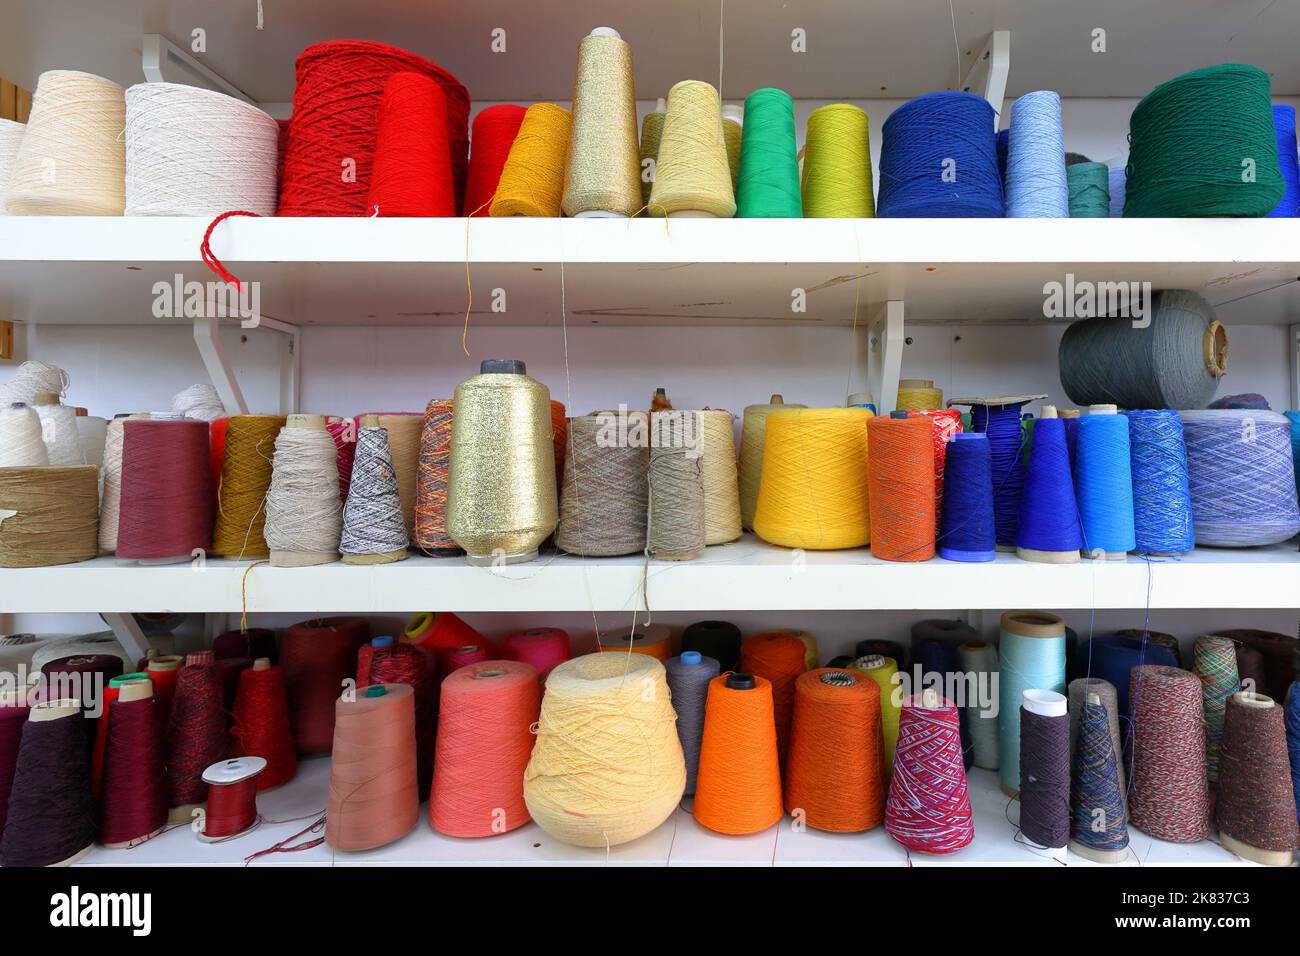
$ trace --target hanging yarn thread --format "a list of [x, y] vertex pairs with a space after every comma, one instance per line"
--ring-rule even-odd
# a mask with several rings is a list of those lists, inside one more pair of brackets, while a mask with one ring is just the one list
[[1233, 694], [1227, 702], [1220, 757], [1220, 776], [1215, 815], [1224, 847], [1244, 858], [1269, 865], [1291, 866], [1295, 850], [1300, 848], [1300, 833], [1294, 812], [1295, 798], [1286, 745], [1283, 710], [1271, 697], [1244, 691]]
[[900, 717], [898, 743], [885, 813], [886, 829], [890, 836], [909, 850], [938, 854], [952, 853], [969, 844], [974, 838], [973, 816], [962, 758], [958, 715], [955, 706], [932, 691], [927, 691], [920, 697], [911, 697], [903, 702]]
[[934, 556], [936, 523], [934, 485], [933, 426], [927, 418], [908, 418], [905, 411], [896, 411], [888, 417], [873, 418], [868, 423], [868, 472], [872, 555], [878, 558], [895, 561], [922, 561]]
[[1131, 746], [1131, 777], [1129, 787], [1129, 809], [1132, 825], [1153, 837], [1179, 843], [1195, 842], [1207, 836], [1210, 819], [1210, 800], [1206, 770], [1206, 747], [1199, 678], [1187, 671], [1160, 665], [1142, 665], [1132, 669], [1129, 694], [1133, 710]]
[[998, 167], [993, 108], [985, 98], [964, 92], [945, 91], [925, 94], [901, 105], [887, 118], [882, 128], [879, 212], [880, 217], [999, 218], [1004, 214], [1003, 186]]
[[598, 635], [600, 650], [615, 652], [645, 654], [652, 656], [665, 663], [671, 655], [671, 630], [667, 625], [651, 623], [618, 628]]
[[560, 840], [577, 846], [612, 847], [645, 835], [669, 817], [681, 799], [685, 783], [685, 768], [663, 665], [647, 654], [591, 654], [568, 661], [555, 668], [547, 679], [533, 751], [524, 775], [524, 795], [529, 813], [543, 830]]
[[376, 564], [389, 563], [407, 558], [408, 539], [397, 482], [389, 450], [387, 429], [376, 426], [363, 427], [358, 430], [353, 470], [342, 518], [340, 549], [343, 562], [354, 564]]
[[579, 42], [574, 87], [571, 136], [561, 211], [567, 216], [599, 215], [621, 217], [631, 216], [641, 207], [632, 48], [612, 28], [598, 27]]
[[1053, 91], [1037, 91], [1024, 94], [1016, 100], [1012, 108], [1006, 172], [1005, 213], [1008, 218], [1067, 218], [1070, 213], [1064, 152], [1060, 96]]
[[764, 831], [780, 820], [783, 810], [771, 683], [762, 677], [746, 673], [733, 673], [713, 678], [708, 685], [693, 814], [697, 822], [713, 831], [737, 836]]
[[1091, 693], [1083, 704], [1078, 723], [1078, 739], [1074, 749], [1072, 784], [1070, 795], [1070, 851], [1095, 862], [1116, 863], [1126, 858], [1129, 839], [1127, 829], [1127, 814], [1123, 800], [1121, 754], [1116, 751], [1109, 723], [1110, 713], [1097, 695]]
[[558, 217], [561, 213], [565, 171], [573, 118], [568, 110], [551, 103], [535, 103], [527, 108], [501, 173], [489, 212], [492, 217], [517, 216]]
[[[620, 555], [641, 552], [646, 546], [649, 458], [643, 441], [632, 439], [636, 435], [648, 437], [648, 417], [642, 412], [603, 412], [574, 418], [569, 422], [562, 492], [559, 501], [559, 521], [555, 538], [557, 547], [570, 553], [592, 556]], [[611, 428], [620, 436], [628, 436], [628, 440], [611, 442], [606, 439]]]
[[676, 726], [686, 768], [685, 797], [695, 794], [700, 750], [704, 724], [706, 699], [711, 681], [720, 674], [719, 662], [711, 657], [704, 657], [697, 651], [685, 650], [678, 656], [665, 661], [666, 677], [677, 719]]
[[737, 218], [801, 218], [803, 214], [800, 188], [793, 101], [783, 90], [763, 87], [750, 94], [744, 105], [745, 128], [741, 141], [736, 190]]
[[847, 104], [827, 104], [809, 114], [806, 133], [801, 184], [804, 218], [870, 218], [875, 216], [871, 167], [868, 116], [861, 108]]
[[1070, 799], [1071, 778], [1070, 769], [1069, 722], [1067, 712], [1067, 700], [1062, 694], [1050, 691], [1025, 690], [1020, 711], [1020, 781], [1019, 786], [1020, 830], [1032, 845], [1046, 849], [1064, 848], [1068, 843], [1071, 822]]
[[525, 108], [514, 104], [499, 104], [482, 109], [474, 118], [472, 126], [470, 155], [464, 205], [465, 216], [489, 216], [489, 208], [496, 191], [505, 164], [526, 112]]
[[663, 131], [660, 142], [649, 206], [652, 216], [681, 216], [699, 218], [729, 218], [735, 215], [736, 208], [722, 123], [719, 94], [712, 86], [701, 81], [685, 80], [674, 85], [669, 93]]
[[1188, 464], [1181, 420], [1177, 412], [1170, 410], [1133, 410], [1126, 413], [1129, 423], [1136, 549], [1140, 553], [1170, 555], [1190, 552], [1194, 546], [1192, 507], [1188, 475]]
[[448, 138], [450, 131], [447, 98], [440, 83], [421, 72], [397, 72], [385, 81], [377, 117], [372, 172], [364, 207], [368, 215], [387, 217], [443, 217], [456, 215], [457, 206]]

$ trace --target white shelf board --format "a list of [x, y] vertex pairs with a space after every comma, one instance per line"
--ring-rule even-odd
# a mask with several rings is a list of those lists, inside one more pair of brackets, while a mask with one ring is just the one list
[[[937, 558], [917, 563], [885, 562], [864, 551], [800, 552], [774, 547], [748, 534], [736, 543], [710, 547], [694, 562], [650, 561], [646, 575], [650, 608], [660, 611], [922, 610], [1015, 608], [1027, 604], [1061, 610], [1150, 608], [1294, 608], [1300, 606], [1300, 556], [1294, 543], [1251, 549], [1201, 549], [1180, 558], [1052, 565], [1025, 562], [1008, 553], [987, 564], [960, 564]], [[382, 567], [333, 564], [307, 568], [255, 567], [247, 576], [248, 612], [333, 613], [415, 613], [433, 608], [458, 612], [512, 611], [525, 612], [631, 611], [640, 606], [643, 557], [587, 558], [548, 554], [531, 563], [494, 569], [468, 566], [463, 559], [415, 557]], [[0, 571], [0, 608], [9, 613], [72, 612], [240, 612], [242, 583], [250, 562], [209, 559], [203, 565], [137, 566], [102, 557], [74, 565]]]
[[[468, 263], [474, 291], [472, 326], [561, 325], [561, 263], [567, 323], [651, 326], [696, 325], [850, 324], [887, 299], [903, 299], [908, 323], [1033, 324], [1058, 320], [1044, 317], [1045, 284], [1052, 282], [1151, 282], [1151, 288], [1188, 288], [1202, 292], [1229, 324], [1291, 324], [1300, 312], [1300, 228], [1285, 219], [1097, 220], [699, 220], [473, 219], [468, 228]], [[258, 282], [262, 315], [302, 325], [461, 325], [466, 305], [467, 230], [466, 219], [240, 218], [222, 223], [212, 249], [240, 279]], [[216, 281], [198, 255], [207, 220], [190, 218], [0, 217], [0, 315], [26, 322], [147, 325], [188, 320], [154, 316], [155, 283]], [[492, 291], [506, 290], [506, 312], [491, 311]], [[806, 312], [792, 312], [794, 289], [806, 290]]]
[[[797, 865], [907, 866], [909, 854], [879, 826], [862, 834], [832, 834], [808, 829], [797, 832], [788, 816], [763, 833], [737, 837], [714, 833], [693, 821], [687, 800], [664, 824], [642, 838], [608, 850], [573, 847], [554, 839], [533, 822], [495, 838], [459, 839], [436, 833], [428, 822], [426, 803], [414, 830], [390, 845], [366, 852], [338, 852], [324, 844], [306, 851], [268, 855], [252, 862], [251, 866], [482, 865], [721, 865], [754, 866]], [[324, 809], [329, 779], [329, 759], [315, 758], [300, 761], [298, 776], [289, 784], [258, 796], [258, 809], [265, 818], [290, 822], [265, 823], [242, 837], [215, 844], [201, 843], [187, 825], [179, 826], [129, 851], [95, 847], [81, 865], [185, 865], [240, 866], [247, 855], [267, 848], [307, 827]], [[1024, 866], [1097, 865], [1068, 853], [1058, 858], [1020, 843], [1007, 816], [1008, 799], [998, 790], [996, 773], [974, 769], [968, 776], [975, 821], [975, 839], [967, 848], [945, 856], [910, 853], [914, 865], [993, 865]], [[1250, 865], [1208, 840], [1182, 845], [1153, 840], [1130, 827], [1131, 855], [1124, 865]], [[311, 833], [295, 842], [313, 839]]]

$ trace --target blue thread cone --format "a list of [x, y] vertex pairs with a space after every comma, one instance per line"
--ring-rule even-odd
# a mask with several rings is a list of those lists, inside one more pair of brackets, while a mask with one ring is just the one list
[[1093, 412], [1080, 419], [1076, 449], [1075, 490], [1082, 524], [1084, 553], [1123, 554], [1136, 548], [1128, 418], [1122, 415]]
[[1065, 420], [1057, 418], [1042, 418], [1035, 425], [1019, 513], [1017, 548], [1021, 557], [1030, 560], [1059, 561], [1077, 561], [1082, 541], [1067, 442]]
[[938, 543], [938, 555], [949, 560], [965, 562], [984, 562], [994, 560], [996, 544], [993, 511], [993, 494], [990, 445], [986, 435], [973, 433], [959, 433], [947, 444], [945, 461], [944, 486]]

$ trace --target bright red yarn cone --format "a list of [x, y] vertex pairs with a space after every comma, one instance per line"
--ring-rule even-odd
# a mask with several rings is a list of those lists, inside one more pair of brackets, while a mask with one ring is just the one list
[[486, 217], [511, 147], [515, 141], [526, 110], [519, 105], [501, 104], [484, 109], [475, 118], [472, 125], [471, 149], [464, 207], [464, 214]]
[[455, 215], [455, 202], [449, 153], [446, 100], [439, 83], [421, 74], [407, 72], [394, 74], [385, 85], [378, 121], [378, 131], [372, 178], [367, 201], [367, 212], [383, 217], [447, 217]]

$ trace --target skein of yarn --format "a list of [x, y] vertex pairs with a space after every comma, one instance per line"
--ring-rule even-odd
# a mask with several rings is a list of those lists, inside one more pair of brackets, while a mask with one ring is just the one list
[[125, 214], [129, 216], [200, 216], [209, 218], [231, 209], [246, 210], [262, 216], [274, 216], [277, 208], [277, 146], [279, 131], [275, 120], [252, 104], [219, 92], [184, 84], [149, 82], [135, 85], [125, 90]]
[[464, 204], [465, 216], [487, 217], [505, 164], [525, 115], [525, 108], [514, 104], [499, 104], [482, 109], [474, 118], [472, 126], [469, 165]]
[[[272, 478], [272, 465], [277, 436], [287, 421], [284, 416], [270, 415], [233, 416], [228, 420], [212, 545], [216, 555], [237, 559], [264, 558], [269, 554], [265, 536], [265, 501]], [[112, 444], [112, 426], [106, 446], [106, 461]], [[108, 492], [108, 480], [106, 476], [106, 496]]]
[[862, 408], [829, 409], [794, 409], [774, 412], [767, 417], [762, 475], [753, 528], [762, 539], [778, 546], [818, 550], [863, 547], [870, 541], [870, 521], [867, 426], [872, 413]]
[[292, 626], [282, 634], [280, 657], [287, 697], [293, 740], [299, 754], [328, 753], [333, 738], [335, 714], [334, 701], [338, 696], [344, 680], [355, 676], [358, 649], [369, 639], [369, 626], [364, 618], [336, 617], [309, 620]]
[[693, 218], [730, 218], [735, 215], [736, 206], [722, 124], [719, 94], [710, 84], [694, 80], [683, 80], [670, 89], [649, 204], [651, 216], [679, 216]]
[[1300, 511], [1295, 493], [1295, 464], [1290, 451], [1290, 421], [1275, 412], [1258, 410], [1208, 410], [1180, 412], [1186, 449], [1195, 541], [1198, 546], [1246, 547], [1284, 542], [1300, 531]]
[[408, 538], [389, 447], [387, 430], [377, 426], [359, 428], [349, 491], [343, 511], [341, 538], [339, 547], [344, 563], [359, 564], [381, 564], [406, 559]]
[[1117, 863], [1126, 858], [1128, 845], [1127, 814], [1123, 798], [1123, 776], [1120, 753], [1114, 747], [1114, 732], [1109, 725], [1112, 715], [1096, 694], [1090, 694], [1083, 704], [1078, 723], [1078, 742], [1074, 749], [1070, 807], [1071, 819], [1069, 849], [1074, 853], [1099, 863]]
[[1121, 560], [1136, 547], [1132, 474], [1128, 418], [1117, 414], [1114, 406], [1094, 405], [1080, 421], [1077, 436], [1074, 476], [1083, 551], [1086, 557]]
[[515, 216], [559, 217], [560, 213], [572, 120], [570, 112], [562, 107], [549, 103], [535, 103], [527, 108], [501, 173], [490, 209], [492, 217]]
[[1081, 405], [1108, 404], [1140, 409], [1188, 409], [1204, 407], [1212, 399], [1228, 366], [1228, 339], [1226, 329], [1216, 320], [1212, 307], [1198, 294], [1184, 290], [1163, 290], [1155, 293], [1147, 307], [1150, 322], [1140, 327], [1128, 318], [1084, 318], [1069, 325], [1057, 351], [1062, 384], [1071, 399]]
[[271, 482], [267, 492], [265, 533], [272, 567], [301, 567], [329, 563], [338, 559], [343, 510], [338, 497], [337, 449], [320, 415], [293, 414], [289, 416], [285, 426], [276, 437]]
[[567, 631], [552, 627], [542, 627], [522, 630], [509, 635], [501, 642], [500, 655], [502, 659], [527, 663], [537, 670], [539, 680], [544, 681], [554, 667], [570, 658], [570, 639]]
[[679, 656], [668, 659], [665, 663], [666, 677], [677, 719], [676, 726], [686, 768], [685, 797], [695, 794], [700, 750], [705, 717], [705, 706], [710, 682], [720, 674], [719, 662], [711, 657], [704, 657], [698, 651], [684, 650]]
[[33, 407], [23, 402], [13, 402], [0, 410], [0, 467], [35, 467], [50, 465], [48, 450], [43, 437], [41, 418]]
[[891, 837], [909, 850], [938, 854], [952, 853], [969, 844], [974, 838], [973, 816], [962, 759], [958, 714], [955, 706], [932, 691], [926, 691], [922, 696], [909, 698], [903, 702], [900, 717], [898, 744], [885, 813], [886, 828]]
[[1246, 859], [1275, 866], [1291, 866], [1296, 848], [1300, 850], [1300, 831], [1293, 809], [1296, 805], [1287, 751], [1283, 711], [1270, 697], [1245, 691], [1233, 694], [1228, 700], [1223, 730], [1218, 797], [1214, 807], [1223, 847]]
[[964, 92], [945, 91], [925, 94], [907, 102], [893, 111], [882, 127], [879, 212], [880, 217], [999, 218], [1004, 214], [1003, 185], [997, 162], [993, 108], [985, 98]]
[[685, 786], [685, 768], [663, 665], [649, 655], [589, 654], [558, 665], [547, 678], [533, 751], [524, 775], [524, 793], [528, 811], [543, 830], [562, 841], [579, 846], [608, 847], [631, 841], [655, 829], [674, 812]]
[[53, 70], [40, 74], [30, 112], [5, 193], [9, 215], [122, 216], [125, 208], [125, 163], [124, 132], [126, 107], [123, 88], [103, 77], [76, 71]]
[[650, 555], [661, 560], [695, 560], [706, 546], [703, 464], [700, 452], [702, 441], [701, 415], [670, 410], [650, 413], [651, 441], [648, 474], [648, 516], [647, 549]]
[[869, 127], [867, 114], [859, 108], [848, 104], [828, 104], [815, 110], [808, 116], [801, 183], [804, 218], [870, 218], [875, 216], [870, 156]]
[[648, 477], [649, 460], [644, 442], [609, 440], [611, 428], [616, 436], [648, 435], [648, 419], [644, 412], [603, 412], [574, 418], [569, 422], [562, 492], [559, 501], [559, 520], [555, 538], [557, 547], [569, 553], [594, 556], [633, 554], [645, 550], [649, 488]]
[[512, 661], [493, 661], [467, 665], [442, 681], [432, 793], [429, 808], [430, 823], [436, 831], [458, 837], [482, 837], [510, 831], [530, 821], [524, 798], [523, 781], [533, 744], [530, 726], [538, 719], [541, 697], [537, 671], [528, 664]]
[[397, 72], [385, 81], [377, 117], [372, 170], [365, 206], [367, 214], [383, 217], [453, 217], [457, 210], [449, 139], [451, 124], [448, 119], [448, 103], [441, 84], [425, 74], [414, 72]]
[[1202, 709], [1200, 680], [1190, 672], [1162, 665], [1142, 665], [1132, 669], [1129, 694], [1133, 710], [1131, 746], [1131, 778], [1129, 784], [1129, 811], [1132, 825], [1155, 838], [1182, 843], [1195, 842], [1207, 836], [1210, 820], [1210, 800], [1205, 763], [1206, 748]]
[[1196, 638], [1193, 650], [1193, 670], [1201, 680], [1203, 709], [1205, 726], [1207, 778], [1212, 787], [1217, 784], [1219, 775], [1219, 749], [1223, 730], [1227, 700], [1239, 687], [1237, 666], [1233, 642], [1228, 638], [1209, 635]]
[[835, 668], [821, 668], [805, 672], [797, 679], [784, 794], [786, 812], [796, 817], [801, 810], [808, 827], [833, 832], [859, 832], [879, 825], [884, 816], [884, 796], [880, 688], [871, 678]]
[[719, 661], [720, 672], [737, 670], [742, 643], [742, 635], [740, 629], [730, 622], [705, 620], [690, 624], [683, 631], [681, 637], [681, 652], [694, 651], [699, 653], [704, 657]]
[[768, 403], [746, 406], [743, 414], [739, 471], [739, 485], [743, 529], [752, 530], [761, 480], [765, 442], [767, 418], [772, 412], [792, 408], [806, 407], [798, 404], [785, 405], [781, 394], [773, 394]]
[[[736, 188], [737, 218], [802, 218], [802, 213], [793, 101], [785, 91], [764, 87], [750, 94], [744, 105], [745, 130], [740, 142], [740, 154]], [[745, 410], [747, 422], [750, 409], [759, 406], [751, 406]]]
[[155, 414], [149, 419], [127, 421], [124, 425], [121, 482], [121, 499], [116, 553], [120, 559], [154, 563], [172, 563], [190, 560], [194, 553], [206, 551], [211, 546], [212, 502], [208, 424], [197, 420], [168, 418]]
[[746, 673], [733, 673], [713, 678], [708, 685], [693, 814], [697, 822], [711, 830], [734, 836], [762, 832], [781, 820], [783, 809], [771, 683], [762, 677]]
[[9, 514], [0, 524], [0, 567], [7, 568], [52, 566], [90, 560], [97, 552], [97, 506], [98, 492], [96, 469], [92, 466], [12, 467], [0, 469], [0, 514]]
[[1055, 406], [1043, 406], [1043, 416], [1037, 421], [1026, 466], [1017, 533], [1017, 555], [1024, 560], [1055, 564], [1077, 563], [1083, 542], [1080, 532], [1080, 515], [1076, 500], [1064, 419], [1057, 418]]
[[417, 789], [414, 691], [410, 686], [399, 684], [377, 684], [336, 700], [329, 794], [326, 813], [325, 841], [336, 850], [357, 851], [381, 847], [405, 835], [418, 824], [419, 799]]
[[705, 545], [723, 544], [736, 540], [742, 533], [737, 463], [734, 441], [734, 417], [727, 411], [706, 409], [698, 413], [702, 427], [701, 472], [704, 494]]
[[1070, 794], [1071, 790], [1069, 728], [1066, 698], [1060, 693], [1032, 689], [1024, 691], [1020, 714], [1020, 830], [1031, 844], [1042, 849], [1065, 848], [1068, 842], [1071, 822]]
[[999, 672], [998, 650], [993, 644], [980, 640], [971, 640], [958, 645], [957, 652], [961, 672], [968, 678], [974, 676], [975, 699], [965, 705], [966, 721], [973, 749], [973, 764], [983, 769], [994, 770], [999, 769], [999, 749], [997, 711], [999, 702], [994, 698], [992, 688], [997, 685]]
[[565, 216], [629, 217], [641, 207], [632, 47], [613, 29], [599, 26], [579, 42], [574, 83], [572, 122], [562, 207]]
[[231, 751], [234, 756], [256, 756], [266, 760], [267, 765], [256, 781], [257, 791], [268, 790], [286, 783], [296, 775], [297, 763], [289, 717], [284, 671], [265, 657], [256, 659], [251, 666], [240, 673], [231, 729]]
[[1070, 215], [1067, 179], [1064, 155], [1060, 96], [1053, 91], [1038, 91], [1024, 94], [1016, 100], [1012, 108], [1006, 173], [1005, 212], [1008, 218], [1066, 218]]
[[897, 411], [886, 417], [872, 418], [868, 423], [868, 478], [872, 553], [874, 557], [894, 561], [924, 561], [934, 556], [936, 524], [934, 480], [933, 426], [927, 418], [908, 418], [906, 411]]
[[1060, 694], [1066, 690], [1065, 652], [1066, 640], [1063, 620], [1055, 615], [1039, 611], [1009, 611], [1002, 614], [999, 645], [1000, 667], [999, 694], [999, 757], [1001, 786], [1005, 792], [1014, 796], [1020, 783], [1020, 707], [1025, 689], [1045, 690]]
[[769, 631], [753, 635], [742, 643], [739, 666], [741, 671], [763, 678], [771, 683], [778, 751], [781, 765], [785, 765], [794, 705], [796, 679], [806, 670], [806, 652], [802, 640], [787, 631]]
[[[1137, 104], [1130, 118], [1125, 217], [1264, 216], [1278, 204], [1284, 193], [1271, 106], [1269, 75], [1250, 65], [1220, 64], [1182, 74], [1158, 86]], [[1214, 116], [1215, 123], [1187, 123], [1192, 116]]]
[[466, 552], [466, 562], [476, 565], [528, 562], [537, 556], [537, 549], [557, 527], [558, 513], [549, 390], [529, 376], [522, 360], [492, 360], [482, 361], [480, 374], [460, 384], [455, 391], [446, 523], [449, 534]]

